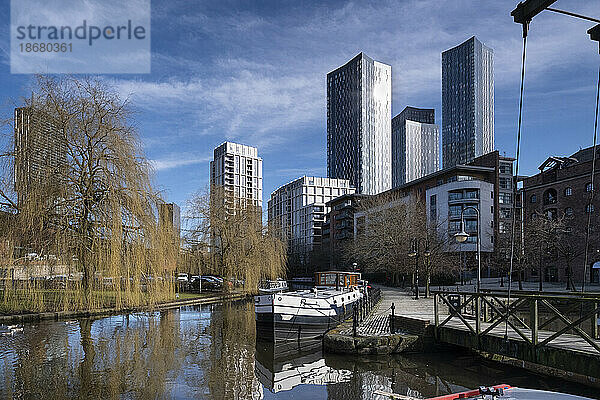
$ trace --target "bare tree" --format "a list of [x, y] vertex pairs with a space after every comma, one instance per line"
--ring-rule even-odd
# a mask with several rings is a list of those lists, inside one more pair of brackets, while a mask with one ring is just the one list
[[[566, 284], [566, 290], [576, 290], [573, 278], [573, 262], [584, 253], [585, 249], [584, 245], [585, 241], [584, 235], [579, 229], [572, 227], [569, 217], [563, 215], [557, 216], [538, 214], [527, 224], [527, 233], [529, 241], [529, 250], [535, 260], [537, 251], [538, 262], [543, 262], [543, 257], [553, 258], [556, 260], [561, 260], [565, 262]], [[545, 254], [539, 253], [543, 250]]]
[[[416, 284], [415, 263], [419, 263], [418, 267], [425, 277], [426, 294], [428, 295], [431, 277], [441, 271], [449, 271], [453, 269], [454, 261], [448, 251], [447, 240], [444, 236], [445, 231], [442, 227], [427, 222], [425, 206], [417, 199], [410, 197], [402, 197], [394, 193], [388, 193], [363, 201], [355, 213], [355, 222], [357, 234], [354, 239], [344, 250], [345, 258], [349, 261], [356, 261], [367, 270], [375, 272], [380, 271], [388, 273], [392, 276], [392, 285], [399, 285], [403, 276], [412, 275], [412, 285]], [[413, 243], [416, 238], [422, 244], [428, 242], [429, 257], [424, 257], [425, 248], [421, 248], [421, 256], [418, 261], [408, 255], [413, 251]]]
[[212, 186], [210, 191], [200, 192], [193, 197], [189, 204], [190, 213], [188, 217], [191, 227], [188, 235], [209, 250], [211, 270], [224, 277], [235, 278], [244, 281], [246, 290], [252, 292], [257, 289], [259, 281], [263, 279], [273, 279], [285, 275], [286, 253], [286, 246], [279, 236], [262, 225], [260, 218], [260, 210], [250, 202], [233, 198], [221, 186]]

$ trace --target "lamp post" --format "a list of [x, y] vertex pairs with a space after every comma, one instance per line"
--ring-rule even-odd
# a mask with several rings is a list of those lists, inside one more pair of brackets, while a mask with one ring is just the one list
[[430, 256], [429, 243], [426, 238], [416, 238], [416, 236], [413, 240], [411, 252], [408, 255], [415, 258], [415, 280], [414, 278], [415, 284], [415, 300], [419, 300], [419, 284], [418, 280], [419, 278], [418, 261], [420, 254], [419, 246], [424, 240], [424, 246], [425, 248], [423, 254], [427, 259]]
[[473, 206], [468, 206], [461, 209], [461, 231], [454, 235], [458, 243], [464, 243], [470, 235], [465, 231], [464, 215], [464, 211], [468, 209], [475, 210], [477, 217], [477, 254], [478, 260], [477, 283], [477, 291], [479, 294], [481, 283], [481, 229], [480, 212], [478, 208]]

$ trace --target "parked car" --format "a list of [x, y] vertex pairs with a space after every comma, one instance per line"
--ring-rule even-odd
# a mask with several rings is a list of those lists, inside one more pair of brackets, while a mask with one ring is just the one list
[[189, 289], [194, 292], [199, 292], [202, 290], [202, 286], [201, 277], [196, 275], [190, 276]]
[[222, 280], [220, 280], [213, 276], [202, 276], [201, 279], [201, 284], [202, 290], [209, 291], [217, 291], [222, 290], [223, 286]]

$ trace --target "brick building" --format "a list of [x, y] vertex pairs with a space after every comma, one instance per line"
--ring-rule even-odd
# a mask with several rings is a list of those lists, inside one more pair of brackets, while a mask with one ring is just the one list
[[[591, 213], [592, 234], [590, 235], [589, 262], [585, 279], [590, 281], [599, 282], [599, 268], [591, 268], [600, 266], [600, 257], [599, 228], [600, 220], [598, 213], [600, 202], [597, 195], [590, 207], [589, 201], [592, 190], [591, 179], [593, 148], [590, 147], [579, 151], [570, 156], [552, 156], [545, 160], [539, 167], [540, 173], [523, 179], [522, 195], [524, 200], [525, 230], [526, 236], [528, 222], [540, 215], [544, 215], [552, 219], [563, 218], [567, 229], [575, 237], [581, 238], [581, 248], [576, 249], [578, 255], [572, 264], [574, 281], [579, 282], [583, 281], [584, 267], [585, 231], [587, 227], [588, 213]], [[565, 281], [567, 272], [563, 261], [559, 258], [548, 256], [544, 262], [544, 279], [550, 281]], [[596, 189], [600, 184], [600, 173], [596, 172], [594, 182]], [[600, 160], [600, 146], [597, 150], [597, 160]], [[532, 271], [533, 276], [537, 276], [537, 271]]]

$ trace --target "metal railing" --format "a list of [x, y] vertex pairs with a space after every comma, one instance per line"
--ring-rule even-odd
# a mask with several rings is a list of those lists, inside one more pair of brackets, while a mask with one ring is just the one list
[[367, 290], [366, 295], [361, 298], [353, 308], [352, 312], [353, 330], [353, 336], [357, 336], [357, 329], [359, 324], [368, 316], [371, 311], [377, 304], [381, 298], [381, 289], [376, 288], [372, 288]]
[[[514, 332], [521, 339], [536, 349], [542, 347], [552, 345], [555, 340], [565, 335], [571, 335], [569, 339], [582, 339], [600, 354], [600, 347], [597, 316], [600, 311], [600, 293], [533, 292], [529, 291], [513, 291], [509, 300], [507, 291], [497, 291], [483, 290], [479, 292], [433, 291], [434, 303], [435, 335], [439, 338], [439, 329], [453, 320], [461, 321], [459, 326], [465, 326], [469, 332], [478, 337], [498, 332], [497, 328], [502, 328], [506, 337], [509, 332]], [[440, 304], [447, 306], [448, 314], [443, 314], [440, 309]]]

